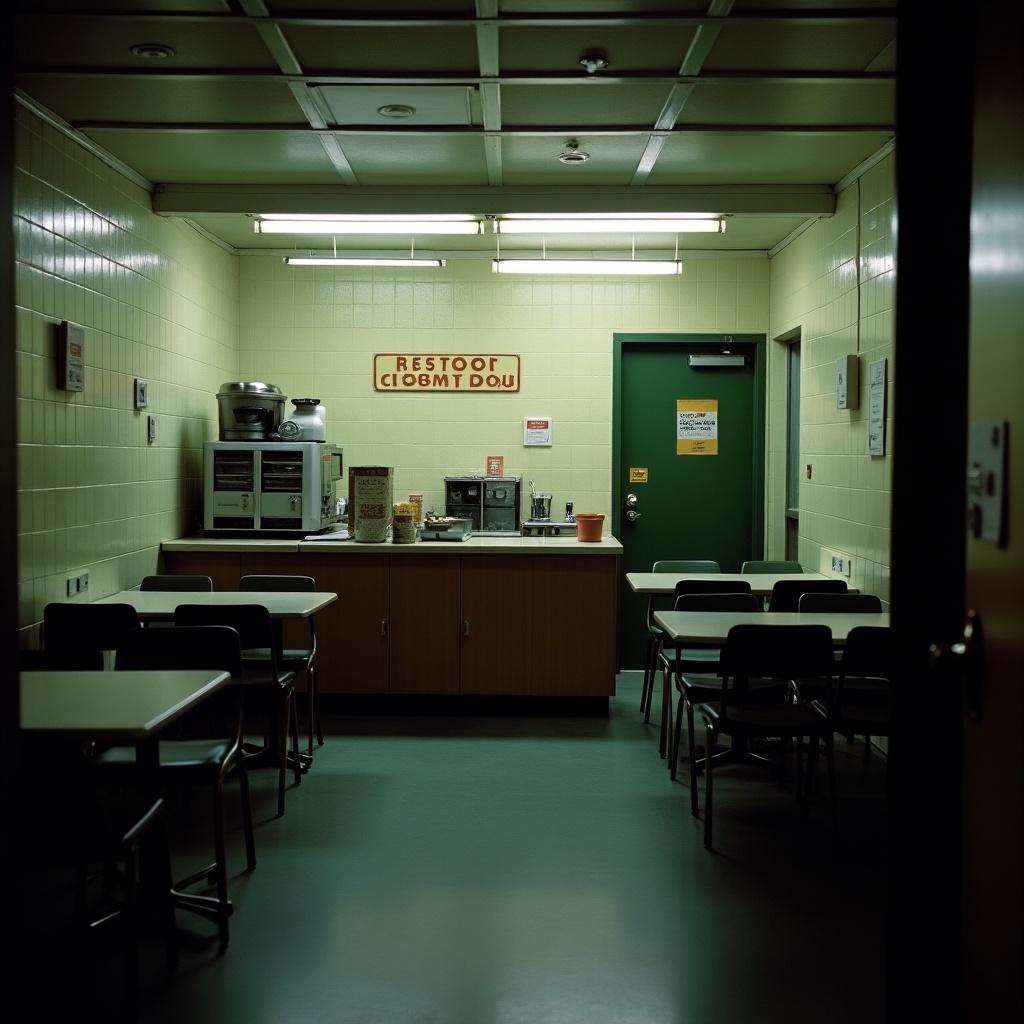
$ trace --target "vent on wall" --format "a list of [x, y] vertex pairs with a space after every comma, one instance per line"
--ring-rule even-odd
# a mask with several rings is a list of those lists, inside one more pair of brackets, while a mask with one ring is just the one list
[[747, 356], [740, 354], [718, 353], [720, 354], [692, 354], [688, 356], [688, 365], [692, 368], [697, 369], [720, 368], [741, 368], [746, 366]]

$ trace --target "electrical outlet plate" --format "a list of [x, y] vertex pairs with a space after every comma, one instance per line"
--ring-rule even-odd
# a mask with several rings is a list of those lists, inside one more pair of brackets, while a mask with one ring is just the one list
[[141, 379], [135, 379], [134, 386], [135, 400], [135, 409], [147, 408], [148, 404], [148, 381]]
[[147, 439], [150, 444], [155, 443], [157, 436], [157, 421], [155, 415], [151, 414], [147, 416]]
[[75, 596], [78, 592], [78, 577], [68, 577], [66, 580], [66, 596], [71, 597]]
[[85, 572], [78, 577], [78, 589], [79, 593], [88, 593], [89, 589], [89, 573]]

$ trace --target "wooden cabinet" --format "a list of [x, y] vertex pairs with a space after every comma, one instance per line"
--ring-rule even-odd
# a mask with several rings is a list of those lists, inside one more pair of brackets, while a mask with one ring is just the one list
[[[614, 555], [446, 554], [321, 553], [304, 551], [289, 553], [166, 552], [165, 571], [177, 573], [204, 573], [213, 576], [216, 590], [236, 589], [241, 575], [263, 573], [313, 576], [319, 589], [336, 592], [339, 598], [316, 616], [320, 686], [323, 693], [385, 693], [568, 696], [602, 696], [614, 694], [617, 559]], [[305, 622], [286, 623], [285, 643], [290, 646], [305, 646], [308, 636]]]
[[390, 613], [388, 627], [390, 646], [390, 692], [447, 694], [458, 693], [460, 676], [459, 657], [460, 569], [458, 557], [434, 556], [424, 557], [399, 556], [391, 558], [389, 603]]
[[532, 649], [532, 637], [529, 614], [532, 586], [531, 559], [505, 556], [464, 556], [461, 560], [461, 693], [519, 694], [533, 692], [528, 683]]

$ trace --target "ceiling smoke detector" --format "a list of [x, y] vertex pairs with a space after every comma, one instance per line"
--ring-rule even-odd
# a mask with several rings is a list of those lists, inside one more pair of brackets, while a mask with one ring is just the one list
[[415, 108], [411, 106], [403, 104], [387, 104], [378, 108], [377, 112], [383, 117], [391, 119], [402, 119], [410, 117], [415, 113]]
[[130, 51], [135, 56], [147, 59], [165, 59], [175, 55], [175, 50], [171, 47], [163, 44], [155, 43], [142, 43], [131, 46]]
[[580, 150], [578, 140], [568, 140], [565, 144], [565, 148], [558, 158], [561, 163], [569, 165], [580, 164], [587, 162], [590, 158], [590, 154], [584, 151]]
[[592, 75], [609, 67], [610, 63], [605, 52], [600, 50], [588, 50], [582, 54], [577, 62], [586, 70], [587, 74]]

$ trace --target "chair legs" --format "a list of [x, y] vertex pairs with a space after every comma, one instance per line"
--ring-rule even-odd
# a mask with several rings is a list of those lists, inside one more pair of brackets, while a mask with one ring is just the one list
[[[697, 790], [697, 766], [693, 704], [689, 701], [685, 701], [687, 714], [688, 744], [688, 755], [690, 779], [690, 790], [691, 814], [696, 817], [699, 812]], [[710, 748], [706, 753], [706, 757], [711, 753]]]
[[711, 849], [712, 843], [712, 820], [713, 772], [714, 758], [709, 754], [714, 748], [714, 730], [710, 724], [706, 723], [705, 734], [705, 748], [709, 755], [705, 757], [705, 799], [704, 822], [704, 837], [703, 841], [705, 849]]
[[244, 835], [246, 848], [247, 870], [252, 872], [256, 865], [256, 861], [250, 790], [244, 755], [237, 756], [236, 765], [238, 772]]
[[227, 881], [225, 832], [223, 806], [223, 775], [219, 773], [213, 789], [213, 808], [215, 855], [214, 873], [217, 892], [218, 908], [217, 919], [219, 939], [219, 950], [223, 953], [229, 942], [229, 932], [228, 919], [230, 912]]
[[681, 695], [678, 701], [674, 727], [670, 749], [670, 777], [672, 781], [676, 781], [679, 753], [679, 746], [681, 737], [682, 725], [682, 719], [686, 702]]

